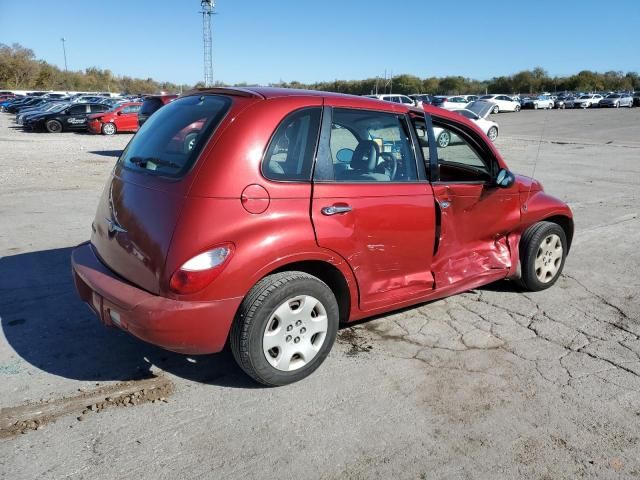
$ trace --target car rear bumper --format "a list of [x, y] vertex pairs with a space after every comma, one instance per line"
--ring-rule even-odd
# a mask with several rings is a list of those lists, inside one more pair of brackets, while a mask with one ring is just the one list
[[243, 297], [206, 302], [196, 301], [179, 301], [151, 294], [127, 282], [108, 269], [97, 257], [90, 243], [86, 242], [76, 247], [72, 253], [72, 268], [76, 290], [83, 301], [87, 304], [105, 325], [118, 327], [145, 341], [175, 352], [190, 354], [202, 354], [220, 352], [224, 347], [236, 312]]
[[102, 123], [97, 121], [93, 122], [94, 121], [91, 121], [87, 123], [87, 130], [91, 133], [93, 133], [100, 134], [101, 132]]

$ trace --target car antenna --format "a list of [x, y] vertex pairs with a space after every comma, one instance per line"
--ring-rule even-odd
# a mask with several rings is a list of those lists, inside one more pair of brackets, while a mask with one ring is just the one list
[[542, 142], [546, 129], [548, 117], [548, 112], [545, 112], [542, 129], [539, 140], [538, 145], [537, 151], [532, 172], [530, 184], [528, 189], [527, 196], [522, 208], [526, 212], [528, 208], [528, 202], [533, 184], [533, 180], [535, 177], [535, 173], [539, 158], [540, 151]]

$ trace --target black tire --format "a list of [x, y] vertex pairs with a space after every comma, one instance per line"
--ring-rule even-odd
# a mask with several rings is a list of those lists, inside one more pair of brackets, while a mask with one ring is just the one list
[[494, 114], [498, 114], [500, 110], [498, 105], [495, 105], [493, 108], [492, 113]]
[[117, 133], [117, 129], [116, 125], [110, 122], [102, 125], [101, 130], [102, 134], [107, 135], [113, 135]]
[[63, 130], [62, 123], [57, 120], [48, 120], [45, 125], [46, 130], [50, 133], [61, 133]]
[[[281, 386], [301, 380], [315, 371], [325, 359], [334, 344], [339, 323], [339, 308], [334, 294], [326, 284], [317, 278], [304, 272], [290, 271], [270, 275], [258, 282], [250, 291], [241, 304], [230, 333], [230, 345], [234, 358], [243, 371], [258, 382], [268, 386]], [[316, 355], [305, 365], [295, 370], [289, 371], [280, 370], [271, 365], [267, 359], [263, 350], [263, 336], [268, 323], [277, 308], [289, 299], [302, 295], [309, 295], [320, 301], [326, 312], [328, 322], [326, 335], [322, 344]]]
[[443, 131], [438, 135], [437, 142], [437, 146], [441, 148], [445, 148], [449, 145], [451, 140], [451, 136], [449, 132], [445, 131]]
[[521, 106], [520, 105], [516, 105], [515, 108], [515, 112], [519, 112], [521, 110]]
[[[538, 291], [546, 289], [552, 286], [561, 275], [565, 262], [567, 251], [567, 242], [564, 230], [558, 224], [551, 222], [543, 221], [535, 224], [528, 228], [523, 235], [520, 241], [520, 257], [521, 277], [518, 282], [525, 290], [532, 291]], [[557, 271], [550, 279], [544, 282], [540, 281], [536, 273], [535, 262], [542, 242], [551, 235], [557, 235], [561, 241], [562, 247], [562, 254]]]

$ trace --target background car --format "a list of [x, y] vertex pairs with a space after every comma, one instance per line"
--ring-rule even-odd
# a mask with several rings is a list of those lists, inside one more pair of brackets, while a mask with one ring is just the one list
[[176, 99], [178, 95], [173, 94], [169, 95], [158, 95], [146, 96], [138, 113], [138, 124], [140, 128], [149, 117], [163, 106], [168, 103]]
[[633, 105], [633, 98], [631, 95], [624, 93], [612, 93], [601, 99], [598, 105], [601, 107], [612, 107], [616, 108], [621, 107], [627, 107], [631, 108]]
[[48, 132], [53, 133], [58, 133], [69, 130], [86, 130], [88, 117], [92, 113], [99, 113], [107, 111], [110, 108], [106, 105], [93, 103], [81, 103], [79, 104], [73, 104], [57, 112], [47, 112], [29, 120], [29, 122], [25, 123], [25, 127], [35, 130], [40, 130], [44, 129]]
[[543, 109], [550, 109], [554, 108], [554, 100], [546, 95], [539, 95], [535, 97], [529, 97], [524, 99], [521, 106], [522, 108]]
[[424, 105], [431, 105], [433, 96], [429, 94], [412, 94], [408, 96], [415, 101], [416, 106], [421, 107]]
[[583, 94], [576, 98], [571, 103], [573, 108], [589, 108], [594, 106], [598, 106], [600, 102], [603, 98], [601, 94]]
[[511, 97], [507, 95], [503, 94], [489, 94], [480, 97], [479, 100], [490, 102], [494, 104], [493, 109], [491, 113], [498, 113], [502, 111], [518, 112], [521, 108], [520, 102], [515, 100]]
[[87, 125], [87, 130], [92, 133], [108, 135], [112, 135], [118, 132], [135, 132], [139, 129], [138, 120], [138, 112], [143, 103], [123, 103], [104, 113], [93, 114], [89, 115]]
[[495, 141], [498, 136], [499, 128], [497, 123], [488, 119], [488, 116], [494, 111], [494, 103], [483, 101], [473, 101], [464, 109], [455, 112], [471, 120], [487, 135], [492, 142]]
[[455, 96], [438, 96], [434, 97], [432, 101], [432, 105], [449, 110], [457, 110], [465, 108], [469, 102], [466, 96], [460, 95]]
[[417, 103], [410, 97], [406, 95], [396, 94], [378, 94], [376, 95], [365, 95], [365, 97], [378, 99], [380, 100], [412, 106], [417, 106]]

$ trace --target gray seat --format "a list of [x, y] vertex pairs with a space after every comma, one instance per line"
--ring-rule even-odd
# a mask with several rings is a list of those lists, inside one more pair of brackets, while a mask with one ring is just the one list
[[378, 172], [378, 165], [380, 157], [380, 152], [379, 145], [375, 142], [371, 140], [363, 140], [358, 145], [354, 151], [350, 164], [351, 169], [343, 173], [345, 179], [353, 181], [374, 181], [387, 182], [391, 180], [389, 175]]

